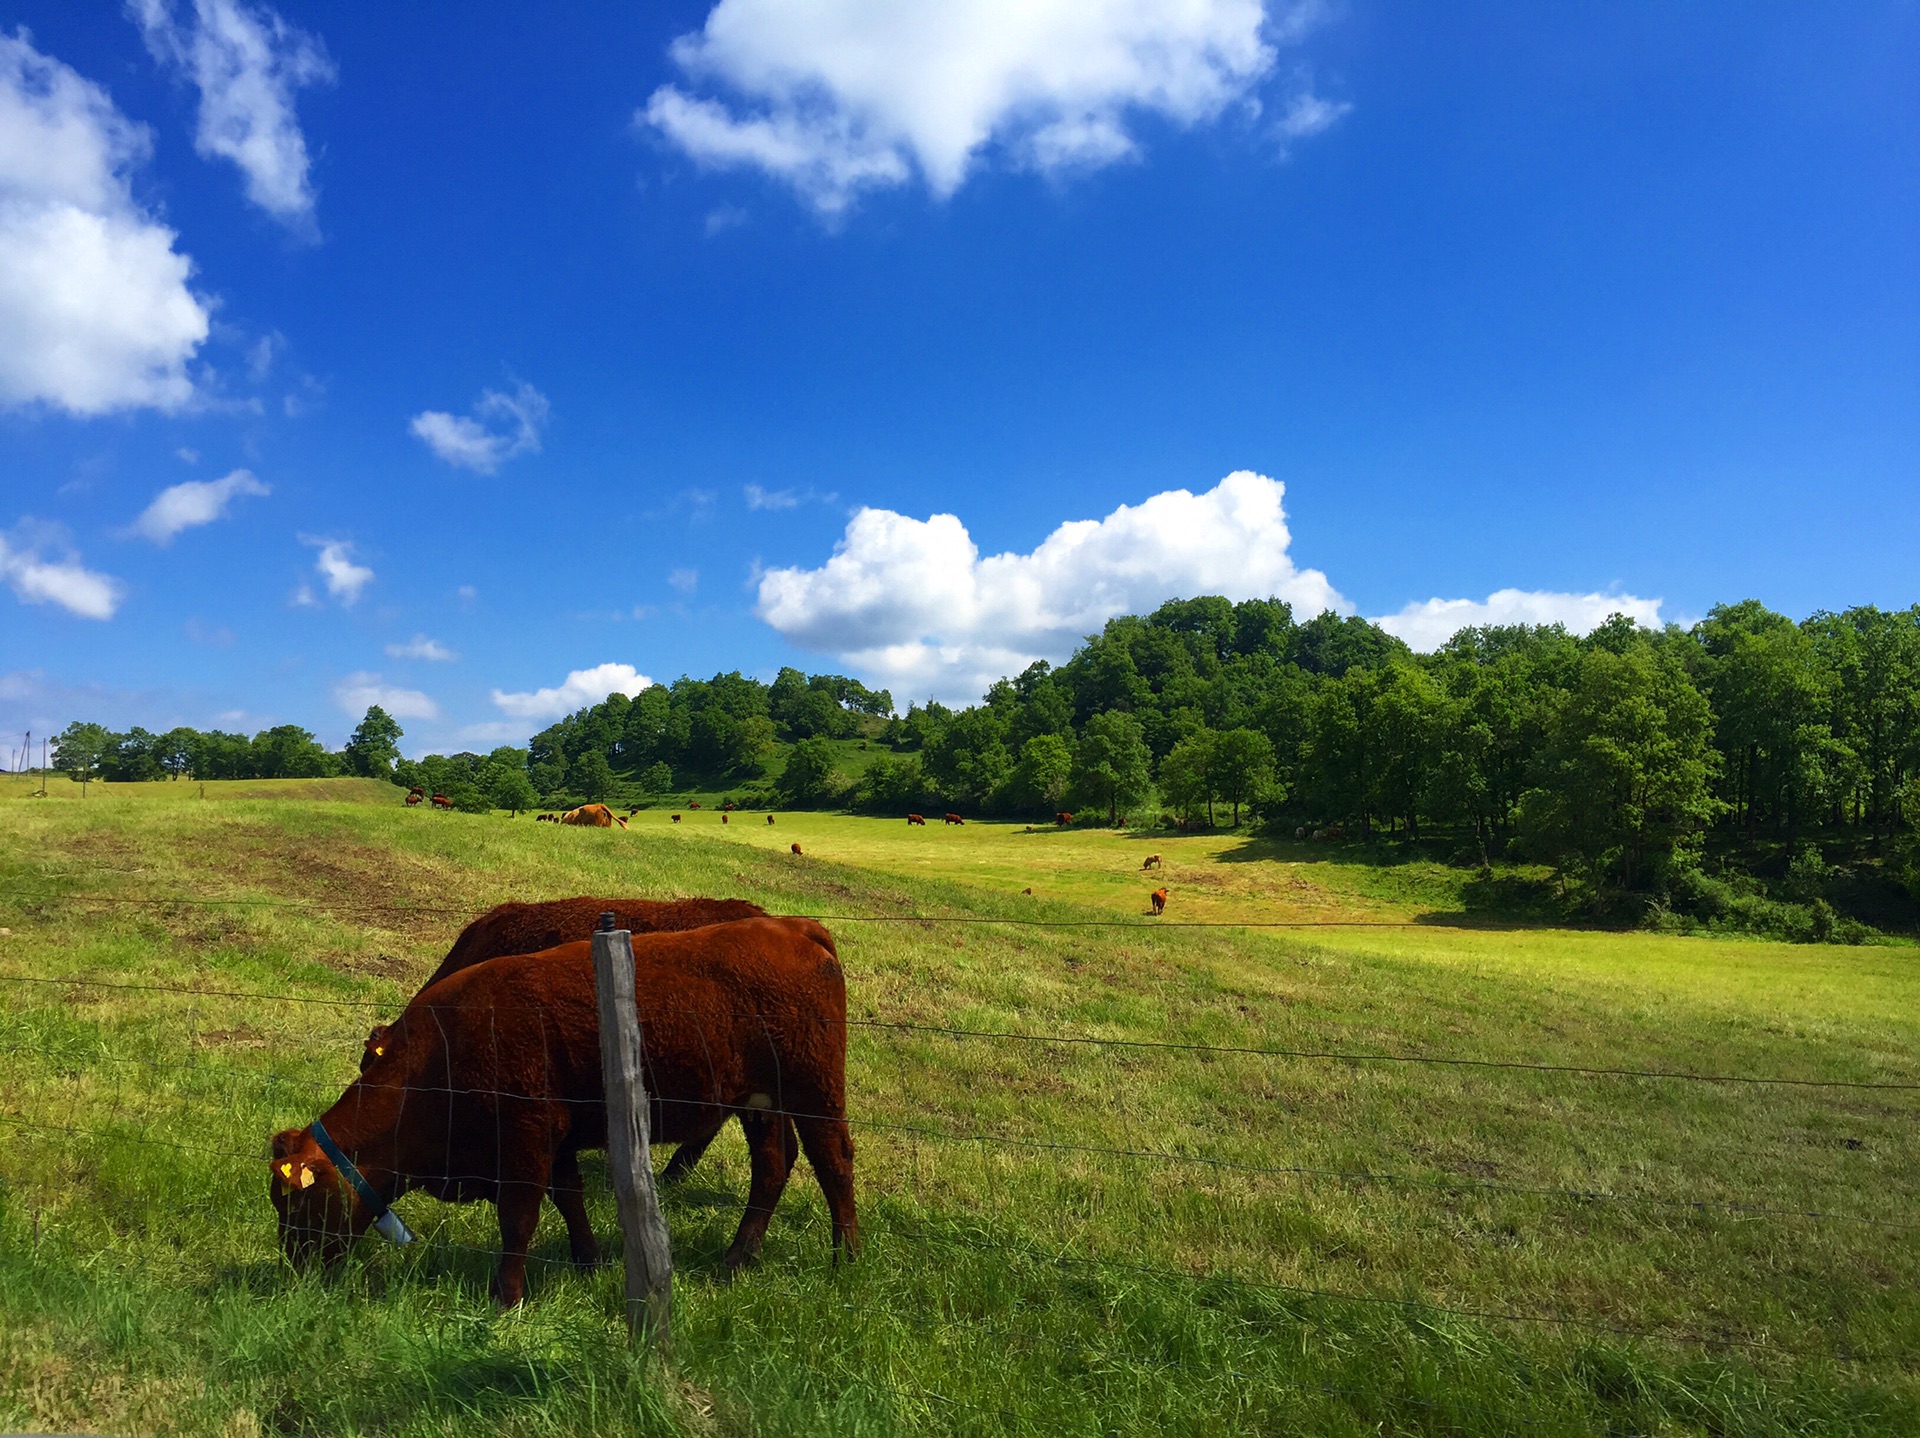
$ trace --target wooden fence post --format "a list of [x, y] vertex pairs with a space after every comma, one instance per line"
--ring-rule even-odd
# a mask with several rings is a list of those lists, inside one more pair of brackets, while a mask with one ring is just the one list
[[664, 1353], [669, 1339], [672, 1263], [668, 1231], [659, 1208], [650, 1156], [649, 1113], [642, 1068], [643, 1040], [636, 1007], [634, 961], [628, 931], [615, 929], [613, 913], [603, 913], [591, 943], [598, 1006], [601, 1060], [607, 1110], [607, 1167], [616, 1195], [624, 1251], [626, 1305], [629, 1328], [637, 1335], [644, 1331]]

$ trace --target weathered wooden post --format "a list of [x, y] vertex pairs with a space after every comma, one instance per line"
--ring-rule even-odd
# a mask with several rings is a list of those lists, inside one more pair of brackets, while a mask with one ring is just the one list
[[650, 1155], [649, 1113], [642, 1068], [643, 1040], [636, 1007], [634, 961], [628, 931], [615, 929], [615, 914], [606, 911], [592, 937], [602, 1068], [607, 1110], [607, 1167], [615, 1191], [624, 1250], [626, 1307], [630, 1329], [637, 1335], [644, 1331], [664, 1353], [669, 1340], [672, 1265], [669, 1234], [659, 1208]]

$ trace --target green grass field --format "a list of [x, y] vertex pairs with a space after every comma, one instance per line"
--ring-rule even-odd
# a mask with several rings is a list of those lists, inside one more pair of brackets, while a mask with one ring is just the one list
[[[806, 814], [640, 813], [625, 833], [405, 810], [391, 786], [343, 781], [79, 787], [55, 778], [44, 801], [0, 779], [0, 1427], [103, 1432], [1557, 1434], [1911, 1433], [1920, 1430], [1920, 1092], [1300, 1056], [1336, 1053], [1884, 1084], [1920, 1082], [1920, 949], [1847, 948], [1496, 926], [1473, 912], [1459, 870], [1349, 863], [1311, 845], [972, 823], [961, 828]], [[367, 1023], [395, 1012], [468, 918], [494, 902], [586, 892], [743, 895], [779, 911], [832, 915], [856, 1019], [849, 1068], [865, 1251], [856, 1265], [830, 1267], [824, 1207], [803, 1164], [754, 1270], [729, 1285], [717, 1266], [745, 1196], [745, 1148], [728, 1134], [666, 1203], [677, 1261], [675, 1347], [664, 1366], [628, 1353], [617, 1269], [572, 1273], [557, 1213], [543, 1218], [527, 1305], [500, 1315], [487, 1302], [493, 1211], [408, 1196], [400, 1210], [427, 1241], [402, 1252], [366, 1239], [332, 1278], [297, 1278], [279, 1263], [266, 1189], [266, 1136], [312, 1118], [346, 1085]], [[595, 1225], [613, 1238], [612, 1204], [590, 1163]], [[1172, 892], [1164, 921], [1144, 915], [1150, 888]], [[199, 988], [199, 998], [105, 984]]]

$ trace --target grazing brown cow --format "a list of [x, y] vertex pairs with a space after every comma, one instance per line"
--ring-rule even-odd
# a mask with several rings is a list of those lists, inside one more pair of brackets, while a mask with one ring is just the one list
[[404, 801], [406, 805], [411, 806], [417, 805], [422, 802], [423, 796], [419, 791], [409, 792]]
[[608, 828], [614, 825], [615, 817], [605, 804], [597, 803], [590, 803], [568, 811], [561, 816], [559, 822], [567, 825]]
[[1159, 854], [1154, 854], [1146, 857], [1142, 866], [1143, 870], [1150, 868], [1163, 867], [1162, 858]]
[[766, 823], [770, 826], [774, 825], [775, 821], [775, 816], [769, 813], [766, 817]]
[[802, 851], [801, 845], [797, 842], [793, 842], [790, 847], [792, 854], [796, 856], [802, 856]]
[[727, 824], [730, 822], [728, 813], [723, 812], [720, 817], [723, 825]]
[[[544, 1196], [550, 1193], [567, 1224], [572, 1259], [583, 1267], [597, 1262], [598, 1249], [586, 1212], [577, 1154], [607, 1143], [598, 1018], [590, 943], [579, 942], [541, 953], [492, 958], [423, 991], [396, 1022], [389, 1050], [310, 1126], [282, 1131], [272, 1139], [270, 1185], [283, 1251], [298, 1265], [334, 1265], [400, 1194], [419, 1188], [445, 1201], [496, 1203], [503, 1250], [493, 1294], [506, 1307], [522, 1300], [527, 1256]], [[634, 936], [636, 996], [644, 1037], [652, 1135], [665, 1142], [684, 1141], [737, 1115], [747, 1135], [752, 1181], [745, 1213], [724, 1260], [730, 1270], [752, 1262], [796, 1158], [781, 1120], [788, 1115], [829, 1204], [836, 1258], [858, 1248], [852, 1141], [845, 1117], [845, 983], [830, 934], [811, 919], [759, 918], [682, 933]], [[497, 1021], [508, 1012], [531, 1017], [510, 1025]], [[346, 1158], [345, 1170], [329, 1158], [326, 1147]]]
[[1153, 891], [1150, 897], [1151, 910], [1154, 915], [1159, 915], [1163, 913], [1168, 899], [1168, 891], [1165, 887]]
[[688, 808], [691, 809], [696, 810], [702, 807], [699, 801], [689, 801]]
[[1024, 895], [1032, 896], [1033, 891], [1030, 886], [1022, 890]]
[[450, 798], [440, 793], [434, 793], [431, 797], [431, 804], [436, 809], [451, 809], [453, 804]]
[[906, 817], [909, 826], [924, 826], [926, 822], [925, 818], [919, 814], [909, 813]]
[[964, 825], [965, 822], [962, 816], [954, 813], [948, 813], [944, 815], [943, 822], [948, 825]]
[[676, 824], [681, 822], [682, 816], [678, 813], [673, 813], [671, 816], [671, 822], [676, 823]]
[[1071, 813], [1063, 812], [1056, 813], [1056, 824], [1062, 827], [1070, 826], [1074, 822], [1074, 817]]

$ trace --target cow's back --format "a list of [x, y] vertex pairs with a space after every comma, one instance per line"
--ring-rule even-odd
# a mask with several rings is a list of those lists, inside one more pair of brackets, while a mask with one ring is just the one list
[[616, 926], [637, 934], [685, 931], [718, 923], [765, 916], [763, 908], [744, 900], [699, 898], [664, 900], [579, 896], [551, 901], [502, 903], [474, 920], [464, 929], [422, 989], [475, 964], [498, 957], [536, 953], [589, 937], [598, 926], [601, 913], [610, 911], [616, 914]]

